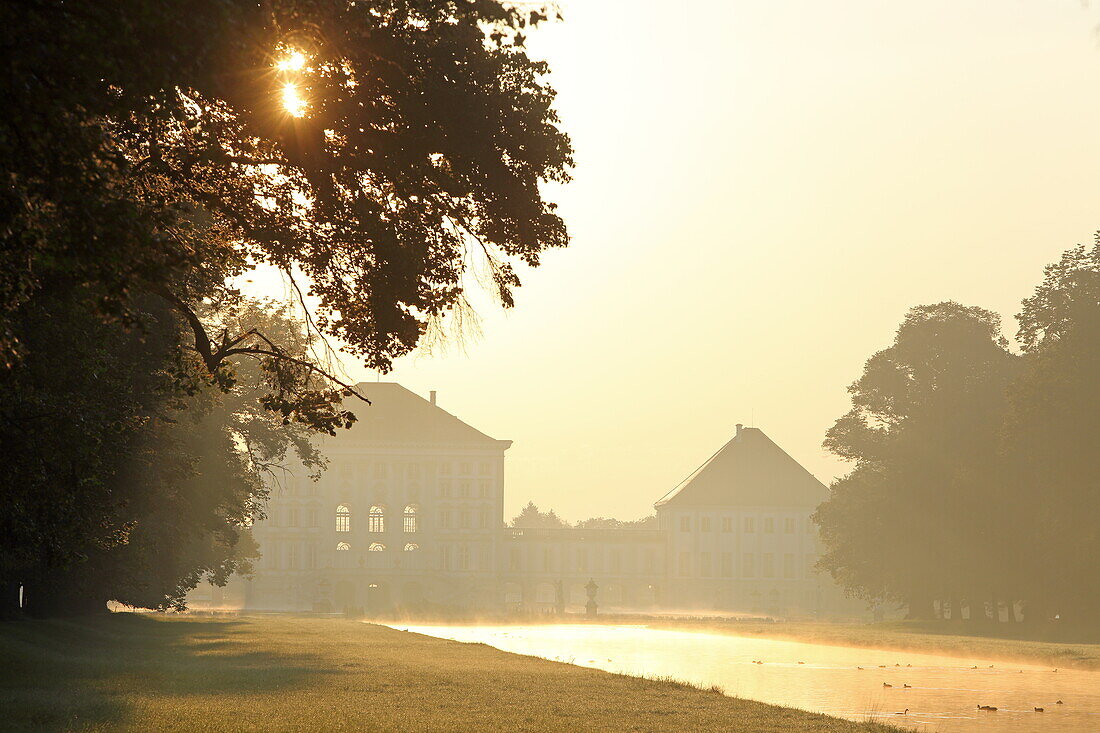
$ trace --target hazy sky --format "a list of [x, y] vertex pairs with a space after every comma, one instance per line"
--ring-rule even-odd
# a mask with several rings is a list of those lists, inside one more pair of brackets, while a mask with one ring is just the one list
[[[550, 62], [564, 125], [574, 139], [578, 163], [573, 184], [553, 192], [572, 230], [572, 247], [545, 255], [543, 266], [526, 274], [514, 311], [484, 313], [484, 336], [461, 351], [406, 359], [387, 377], [423, 394], [436, 388], [441, 406], [494, 437], [515, 440], [507, 461], [508, 515], [530, 498], [573, 520], [594, 515], [636, 518], [733, 435], [735, 422], [754, 422], [825, 483], [846, 469], [820, 447], [824, 432], [848, 406], [846, 389], [870, 354], [887, 345], [908, 306], [951, 299], [999, 311], [1011, 336], [1018, 304], [1040, 278], [1044, 265], [1100, 227], [1096, 168], [1100, 150], [1100, 13], [1078, 0], [806, 1], [764, 0], [561, 0], [565, 21], [537, 33], [528, 48]], [[373, 373], [348, 365], [353, 376], [373, 380]]]

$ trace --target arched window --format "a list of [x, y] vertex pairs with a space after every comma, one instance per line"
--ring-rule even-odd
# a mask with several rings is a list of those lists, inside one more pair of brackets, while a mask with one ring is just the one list
[[350, 544], [346, 542], [339, 542], [336, 547], [337, 551], [350, 551]]
[[404, 533], [416, 533], [418, 530], [418, 518], [417, 514], [418, 510], [416, 505], [409, 505], [404, 508], [403, 527]]
[[419, 549], [419, 545], [414, 543], [407, 543], [404, 548], [405, 551], [415, 551]]
[[379, 543], [371, 543], [368, 549], [369, 552], [380, 552], [386, 549], [384, 544]]
[[379, 533], [384, 532], [384, 511], [382, 507], [378, 505], [372, 505], [369, 511], [368, 522], [368, 531], [374, 533]]
[[336, 510], [336, 532], [350, 532], [350, 518], [351, 514], [349, 508], [345, 505], [339, 505]]

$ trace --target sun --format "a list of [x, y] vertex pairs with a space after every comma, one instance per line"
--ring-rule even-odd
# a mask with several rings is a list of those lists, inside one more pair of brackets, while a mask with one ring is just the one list
[[299, 71], [304, 68], [306, 61], [305, 55], [300, 51], [292, 51], [275, 63], [275, 68], [281, 72]]
[[301, 94], [297, 86], [293, 83], [286, 83], [283, 88], [282, 95], [282, 101], [284, 108], [289, 115], [293, 117], [301, 117], [304, 115], [308, 105], [305, 99]]

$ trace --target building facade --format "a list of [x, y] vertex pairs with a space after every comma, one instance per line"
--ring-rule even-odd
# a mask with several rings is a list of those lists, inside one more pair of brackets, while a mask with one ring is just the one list
[[827, 489], [758, 429], [738, 426], [736, 435], [706, 463], [656, 503], [657, 529], [532, 529], [507, 527], [504, 516], [505, 454], [512, 441], [493, 439], [437, 406], [434, 391], [427, 400], [394, 383], [365, 383], [358, 387], [372, 402], [352, 428], [320, 442], [330, 465], [317, 482], [293, 470], [273, 488], [266, 518], [252, 528], [262, 554], [251, 579], [237, 579], [228, 590], [200, 587], [190, 598], [193, 608], [236, 603], [250, 609], [327, 612], [354, 609], [370, 613], [395, 609], [518, 610], [548, 612], [583, 609], [589, 580], [599, 585], [597, 600], [603, 610], [695, 610], [788, 616], [820, 615], [838, 610], [836, 589], [812, 569], [819, 551], [810, 517]]

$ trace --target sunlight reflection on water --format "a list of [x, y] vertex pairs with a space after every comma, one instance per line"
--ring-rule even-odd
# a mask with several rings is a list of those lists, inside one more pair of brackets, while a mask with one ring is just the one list
[[[465, 626], [393, 625], [399, 629], [466, 642], [483, 642], [498, 649], [632, 675], [668, 676], [706, 686], [719, 685], [730, 695], [805, 709], [857, 720], [872, 719], [926, 731], [985, 731], [992, 732], [1067, 731], [1095, 733], [1100, 730], [1100, 672], [1061, 669], [1056, 673], [1049, 667], [915, 653], [831, 646], [703, 632], [664, 630], [632, 625], [547, 624], [543, 625]], [[977, 710], [979, 704], [999, 708], [994, 712]], [[908, 707], [908, 715], [894, 715]]]

